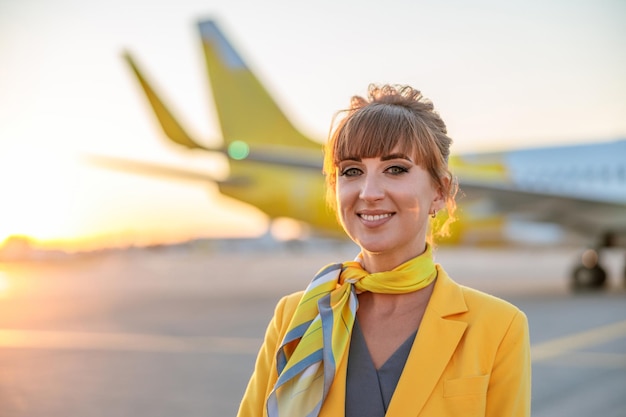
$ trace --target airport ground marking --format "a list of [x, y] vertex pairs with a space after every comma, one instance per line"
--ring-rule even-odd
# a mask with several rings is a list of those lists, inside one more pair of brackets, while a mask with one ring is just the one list
[[610, 342], [610, 341], [626, 337], [626, 320], [598, 327], [588, 330], [572, 334], [562, 337], [533, 345], [531, 348], [531, 355], [533, 363], [550, 360], [568, 354], [579, 353], [574, 351], [592, 346]]
[[551, 363], [554, 363], [572, 368], [582, 368], [591, 367], [595, 368], [618, 369], [626, 370], [626, 353], [593, 352], [565, 352], [561, 357], [552, 358]]

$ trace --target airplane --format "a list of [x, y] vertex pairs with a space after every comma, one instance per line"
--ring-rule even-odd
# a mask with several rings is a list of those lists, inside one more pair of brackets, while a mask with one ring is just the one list
[[[102, 156], [94, 157], [91, 161], [111, 168], [128, 170], [147, 174], [215, 182], [222, 194], [255, 206], [272, 219], [287, 217], [303, 222], [317, 232], [334, 236], [343, 235], [335, 216], [326, 205], [322, 167], [322, 144], [305, 136], [292, 124], [266, 89], [219, 28], [215, 21], [209, 20], [198, 24], [209, 79], [223, 140], [223, 146], [209, 148], [190, 136], [161, 98], [129, 52], [124, 52], [124, 57], [139, 83], [166, 137], [173, 142], [185, 148], [225, 155], [229, 162], [229, 175], [224, 181], [189, 170]], [[487, 217], [515, 214], [534, 221], [555, 223], [588, 236], [592, 235], [599, 238], [591, 251], [587, 251], [572, 274], [572, 289], [602, 288], [606, 281], [606, 272], [600, 263], [600, 251], [607, 247], [626, 245], [617, 238], [626, 233], [626, 138], [610, 142], [452, 156], [449, 162], [465, 195], [462, 204], [473, 201], [488, 201]], [[454, 239], [461, 239], [464, 221], [460, 221]]]

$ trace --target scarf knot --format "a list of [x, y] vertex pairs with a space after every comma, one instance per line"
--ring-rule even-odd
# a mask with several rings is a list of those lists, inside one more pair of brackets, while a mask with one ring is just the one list
[[416, 291], [429, 285], [436, 277], [436, 269], [433, 259], [431, 246], [427, 245], [425, 252], [387, 272], [368, 273], [363, 267], [363, 258], [361, 253], [356, 260], [327, 266], [318, 272], [305, 291], [295, 311], [283, 340], [277, 352], [277, 367], [278, 379], [267, 401], [268, 417], [280, 417], [317, 416], [327, 395], [335, 375], [337, 367], [347, 351], [358, 306], [357, 294], [365, 291], [388, 294], [401, 294]]

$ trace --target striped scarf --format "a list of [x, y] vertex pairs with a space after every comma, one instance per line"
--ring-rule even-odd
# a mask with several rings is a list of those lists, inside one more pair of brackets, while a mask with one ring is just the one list
[[334, 378], [338, 363], [348, 348], [358, 305], [357, 294], [366, 291], [389, 294], [399, 294], [412, 292], [428, 286], [436, 277], [436, 270], [432, 255], [432, 247], [428, 244], [425, 252], [390, 271], [370, 274], [362, 268], [362, 254], [354, 261], [330, 265], [322, 269], [311, 282], [305, 291], [296, 309], [285, 336], [277, 352], [277, 363], [278, 379], [267, 401], [268, 417], [314, 417], [318, 415]]

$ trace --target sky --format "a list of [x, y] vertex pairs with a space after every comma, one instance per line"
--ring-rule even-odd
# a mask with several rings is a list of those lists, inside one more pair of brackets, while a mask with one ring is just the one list
[[294, 123], [307, 134], [324, 142], [334, 111], [346, 107], [352, 94], [363, 94], [370, 82], [411, 84], [433, 100], [455, 142], [453, 152], [460, 153], [603, 141], [626, 137], [626, 5], [622, 0], [401, 1], [325, 0], [305, 3], [283, 0], [200, 0], [0, 0], [0, 242], [10, 236], [29, 236], [37, 245], [75, 250], [136, 244], [156, 244], [203, 237], [257, 236], [265, 232], [268, 221], [260, 211], [217, 194], [214, 184], [185, 182], [145, 177], [97, 168], [85, 162], [84, 155], [106, 155], [193, 169], [223, 178], [228, 169], [221, 159], [176, 148], [166, 141], [121, 55], [128, 49], [194, 137], [209, 145], [220, 144], [220, 132], [213, 109], [196, 25], [199, 20], [214, 19]]

